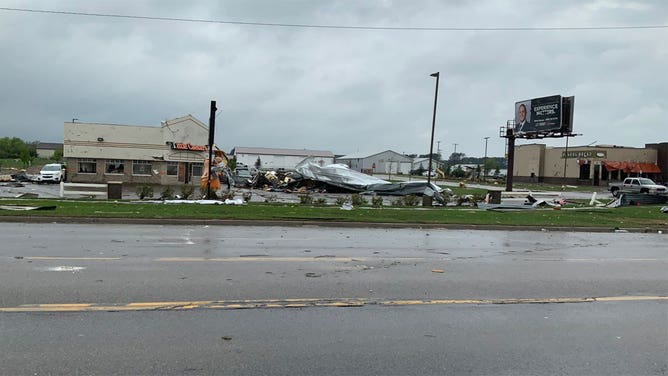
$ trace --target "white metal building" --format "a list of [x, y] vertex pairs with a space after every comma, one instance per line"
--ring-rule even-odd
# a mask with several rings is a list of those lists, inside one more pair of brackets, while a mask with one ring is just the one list
[[399, 174], [409, 174], [412, 168], [413, 160], [414, 159], [391, 150], [387, 150], [376, 154], [362, 153], [358, 153], [346, 155], [342, 157], [336, 158], [336, 162], [348, 165], [350, 169], [370, 174], [376, 173]]
[[118, 181], [130, 183], [170, 185], [194, 181], [199, 182], [202, 172], [204, 161], [208, 156], [208, 127], [191, 115], [162, 122], [161, 126], [144, 126], [71, 122], [64, 123], [64, 157], [67, 163], [68, 179], [73, 182], [97, 182]]
[[334, 154], [330, 151], [299, 149], [266, 148], [258, 147], [236, 147], [230, 151], [230, 155], [236, 158], [237, 164], [241, 163], [246, 165], [264, 170], [271, 170], [284, 169], [289, 170], [294, 169], [296, 165], [308, 157], [312, 157], [316, 163], [322, 166], [334, 163]]

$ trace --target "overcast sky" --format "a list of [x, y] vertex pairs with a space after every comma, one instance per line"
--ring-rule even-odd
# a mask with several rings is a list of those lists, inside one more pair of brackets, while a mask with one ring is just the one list
[[[428, 75], [441, 72], [434, 149], [438, 142], [445, 157], [455, 149], [471, 157], [484, 155], [485, 137], [489, 137], [488, 156], [503, 156], [505, 139], [499, 138], [499, 127], [514, 117], [515, 101], [558, 94], [575, 96], [574, 132], [583, 135], [569, 141], [569, 145], [608, 144], [641, 147], [646, 143], [668, 141], [668, 28], [593, 30], [464, 30], [428, 31], [282, 27], [83, 16], [0, 10], [0, 137], [19, 137], [28, 141], [63, 142], [63, 122], [76, 118], [83, 122], [160, 126], [160, 121], [190, 114], [208, 124], [210, 100], [218, 101], [216, 142], [226, 151], [236, 146], [330, 150], [336, 154], [393, 150], [402, 153], [428, 154], [436, 80]], [[551, 28], [668, 25], [668, 1], [495, 0], [327, 1], [122, 0], [116, 1], [0, 0], [0, 7], [173, 18], [270, 23], [405, 28]], [[547, 145], [564, 146], [566, 139], [548, 140]]]

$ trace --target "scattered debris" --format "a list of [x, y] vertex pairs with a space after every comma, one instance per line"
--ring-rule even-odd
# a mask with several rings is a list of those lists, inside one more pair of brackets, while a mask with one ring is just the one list
[[660, 208], [660, 212], [664, 213], [668, 213], [668, 206], [663, 206], [665, 207]]
[[24, 193], [17, 195], [16, 198], [37, 198], [40, 196], [36, 193]]
[[441, 269], [434, 269], [433, 268], [432, 273], [444, 273], [445, 271]]
[[36, 206], [16, 205], [0, 205], [0, 209], [2, 210], [21, 211], [42, 210], [55, 210], [57, 206]]
[[347, 211], [353, 210], [353, 205], [351, 203], [347, 202], [343, 203], [340, 209], [343, 210], [349, 210]]
[[229, 341], [233, 339], [232, 338], [231, 336], [222, 336], [221, 339], [225, 341]]
[[311, 272], [307, 272], [306, 274], [305, 272], [305, 276], [309, 278], [316, 278], [321, 277], [321, 275], [316, 273]]

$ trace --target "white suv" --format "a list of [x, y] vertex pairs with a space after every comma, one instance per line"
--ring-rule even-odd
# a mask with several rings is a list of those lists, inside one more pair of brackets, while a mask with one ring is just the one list
[[38, 182], [53, 182], [57, 183], [65, 180], [66, 176], [66, 170], [63, 164], [56, 163], [54, 164], [48, 164], [42, 167], [40, 172]]

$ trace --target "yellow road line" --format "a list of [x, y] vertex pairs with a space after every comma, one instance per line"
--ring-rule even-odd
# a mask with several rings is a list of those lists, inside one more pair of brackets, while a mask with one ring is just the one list
[[59, 257], [61, 256], [56, 257], [46, 256], [33, 256], [29, 257], [24, 257], [25, 260], [64, 260], [87, 261], [108, 261], [121, 260], [121, 257]]
[[376, 258], [354, 257], [277, 257], [269, 256], [265, 257], [262, 256], [258, 257], [220, 257], [216, 258], [194, 257], [165, 257], [153, 259], [154, 261], [169, 262], [322, 262], [350, 262], [359, 261], [382, 260], [415, 261], [424, 260], [424, 258]]
[[573, 303], [616, 302], [655, 301], [668, 301], [668, 296], [612, 296], [610, 297], [589, 297], [579, 298], [575, 297], [555, 298], [520, 298], [498, 299], [444, 299], [422, 300], [375, 300], [363, 298], [320, 299], [312, 298], [253, 300], [210, 301], [139, 302], [107, 305], [90, 303], [56, 304], [31, 304], [12, 307], [0, 307], [0, 313], [25, 312], [74, 312], [97, 311], [128, 311], [161, 310], [220, 309], [266, 309], [289, 308], [329, 307], [395, 306], [440, 305], [464, 305], [537, 304]]
[[[215, 258], [193, 257], [164, 257], [155, 259], [155, 261], [170, 262], [311, 262], [320, 261], [343, 262], [352, 262], [353, 258], [341, 257], [323, 257], [319, 258], [309, 257], [225, 257]], [[354, 260], [361, 260], [363, 259], [355, 258]]]
[[668, 300], [668, 296], [619, 296], [615, 297], [602, 297], [596, 298], [596, 301], [630, 301], [653, 300]]

